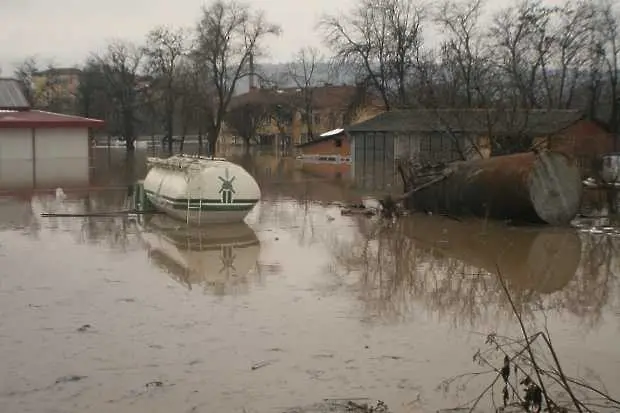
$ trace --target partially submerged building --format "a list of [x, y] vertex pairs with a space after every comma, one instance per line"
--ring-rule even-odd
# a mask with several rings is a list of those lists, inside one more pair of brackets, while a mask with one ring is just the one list
[[323, 133], [316, 139], [297, 145], [297, 149], [299, 153], [299, 157], [305, 160], [328, 161], [350, 163], [351, 147], [350, 138], [343, 128], [338, 128], [333, 130]]
[[374, 187], [397, 182], [394, 178], [395, 164], [400, 159], [409, 159], [422, 164], [447, 162], [541, 149], [560, 151], [573, 156], [585, 175], [590, 174], [595, 158], [613, 149], [613, 137], [602, 123], [587, 118], [582, 112], [574, 110], [516, 110], [508, 111], [477, 109], [410, 109], [386, 112], [366, 121], [349, 126], [346, 130], [351, 138], [353, 174], [357, 183], [363, 186]]
[[297, 150], [299, 154], [297, 158], [301, 163], [300, 168], [305, 171], [328, 179], [333, 179], [350, 178], [351, 160], [351, 145], [349, 137], [343, 128], [339, 128], [321, 134], [317, 139], [297, 145]]
[[32, 109], [24, 95], [20, 83], [13, 79], [0, 79], [0, 188], [5, 189], [14, 188], [28, 188], [57, 185], [62, 182], [73, 181], [76, 176], [88, 177], [91, 145], [89, 135], [89, 129], [102, 127], [104, 122], [100, 120], [43, 111]]
[[[303, 144], [312, 140], [308, 133], [311, 129], [314, 140], [320, 135], [331, 130], [368, 119], [383, 111], [382, 105], [368, 90], [360, 86], [326, 84], [305, 89], [301, 88], [265, 88], [251, 87], [248, 92], [234, 97], [231, 102], [230, 111], [242, 107], [262, 106], [267, 107], [271, 115], [257, 132], [260, 138], [260, 143], [269, 144], [282, 135], [293, 145]], [[311, 117], [306, 114], [309, 105], [311, 112]]]

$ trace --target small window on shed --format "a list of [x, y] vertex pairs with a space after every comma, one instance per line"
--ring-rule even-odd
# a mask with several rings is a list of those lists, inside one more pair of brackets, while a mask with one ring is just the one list
[[334, 143], [336, 147], [342, 147], [342, 139], [340, 138], [336, 138], [338, 139], [335, 139]]

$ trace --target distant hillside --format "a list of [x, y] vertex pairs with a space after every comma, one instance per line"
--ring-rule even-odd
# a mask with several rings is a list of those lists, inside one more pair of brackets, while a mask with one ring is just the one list
[[[267, 63], [263, 64], [257, 64], [256, 71], [269, 81], [272, 84], [276, 84], [280, 87], [294, 87], [295, 84], [288, 75], [288, 65], [284, 63]], [[337, 85], [344, 84], [355, 84], [355, 77], [350, 70], [341, 70], [335, 71], [327, 64], [322, 64], [317, 66], [313, 78], [318, 86], [324, 83], [329, 83]], [[249, 88], [249, 78], [245, 77], [238, 82], [235, 93], [236, 95], [248, 92]], [[257, 79], [257, 85], [261, 84]]]

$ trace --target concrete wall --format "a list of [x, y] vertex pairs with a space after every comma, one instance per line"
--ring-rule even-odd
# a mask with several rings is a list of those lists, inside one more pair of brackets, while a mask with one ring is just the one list
[[32, 129], [0, 129], [0, 159], [7, 159], [28, 160], [32, 159]]
[[[38, 160], [45, 159], [57, 159], [88, 158], [89, 154], [89, 145], [88, 130], [85, 128], [50, 128], [48, 129], [35, 129], [34, 151]], [[32, 129], [0, 129], [0, 159], [19, 160], [32, 160], [33, 156], [33, 148]]]
[[35, 130], [35, 135], [36, 139], [35, 143], [37, 159], [58, 159], [81, 158], [88, 158], [89, 152], [89, 145], [88, 130], [85, 128], [55, 128], [51, 129], [39, 129]]
[[82, 158], [60, 159], [51, 159], [39, 160], [35, 162], [31, 160], [12, 160], [0, 159], [0, 194], [4, 191], [35, 188], [44, 189], [53, 189], [59, 187], [67, 188], [76, 187], [85, 187], [89, 186], [90, 180], [90, 167], [88, 158], [80, 157]]
[[[34, 147], [33, 151], [33, 142], [32, 129], [0, 129], [0, 190], [32, 188], [54, 188], [58, 186], [87, 186], [89, 181], [89, 141], [87, 129], [67, 128], [35, 129]], [[36, 156], [33, 161], [33, 152]]]

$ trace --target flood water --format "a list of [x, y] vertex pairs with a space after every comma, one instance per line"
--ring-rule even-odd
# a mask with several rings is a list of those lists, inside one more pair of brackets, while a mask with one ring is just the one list
[[[606, 222], [593, 231], [588, 221], [573, 229], [508, 228], [496, 223], [416, 215], [386, 225], [375, 218], [341, 215], [340, 203], [361, 201], [367, 195], [339, 180], [300, 170], [294, 160], [264, 153], [242, 161], [261, 184], [263, 199], [242, 224], [218, 226], [200, 231], [160, 216], [76, 217], [41, 218], [41, 212], [77, 213], [124, 210], [128, 204], [128, 185], [145, 175], [145, 153], [127, 159], [122, 151], [97, 150], [90, 170], [69, 178], [61, 162], [57, 167], [65, 197], [50, 191], [32, 191], [33, 176], [3, 177], [0, 200], [0, 372], [0, 412], [282, 412], [329, 398], [368, 398], [384, 400], [393, 412], [428, 412], [454, 407], [475, 397], [495, 376], [478, 377], [465, 388], [439, 386], [444, 379], [484, 368], [471, 361], [490, 333], [520, 338], [519, 328], [500, 280], [506, 285], [531, 334], [547, 327], [565, 372], [620, 397], [620, 289], [618, 251], [620, 238]], [[491, 403], [480, 404], [481, 411], [492, 411]]]

